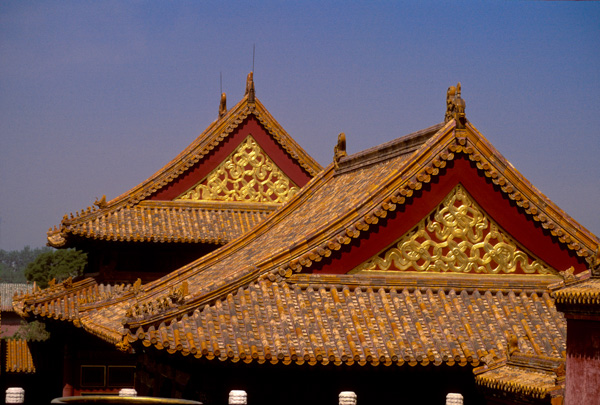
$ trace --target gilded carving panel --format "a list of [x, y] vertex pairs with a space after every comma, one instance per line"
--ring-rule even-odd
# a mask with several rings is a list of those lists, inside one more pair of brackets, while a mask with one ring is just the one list
[[212, 201], [234, 201], [272, 203], [282, 203], [286, 201], [299, 191], [298, 186], [282, 172], [260, 147], [252, 136], [248, 136], [232, 154], [214, 170], [201, 182], [181, 195], [175, 200]]
[[351, 271], [353, 273], [376, 271], [405, 271], [495, 274], [523, 273], [528, 274], [556, 274], [549, 266], [525, 251], [482, 210], [477, 205], [462, 186], [458, 185], [429, 216], [420, 221], [416, 227], [391, 246]]

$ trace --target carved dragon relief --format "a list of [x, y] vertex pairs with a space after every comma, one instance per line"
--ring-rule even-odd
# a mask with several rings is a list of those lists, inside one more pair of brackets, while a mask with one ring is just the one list
[[376, 271], [407, 271], [490, 274], [512, 274], [516, 273], [537, 274], [557, 274], [548, 265], [526, 252], [491, 219], [476, 204], [467, 192], [461, 185], [457, 185], [452, 191], [432, 213], [419, 222], [417, 226], [392, 245], [354, 269], [350, 273], [356, 273]]
[[249, 135], [232, 154], [202, 181], [181, 195], [175, 200], [210, 201], [229, 201], [279, 203], [284, 203], [299, 191], [298, 186], [282, 172], [260, 147], [253, 137]]

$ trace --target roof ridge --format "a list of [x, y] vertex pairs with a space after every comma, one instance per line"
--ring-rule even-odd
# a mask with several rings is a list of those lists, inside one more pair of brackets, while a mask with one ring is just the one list
[[336, 174], [341, 174], [377, 163], [402, 155], [411, 153], [419, 149], [421, 145], [445, 127], [449, 123], [440, 123], [429, 127], [400, 137], [393, 140], [370, 148], [342, 158], [339, 163], [339, 167], [336, 171]]

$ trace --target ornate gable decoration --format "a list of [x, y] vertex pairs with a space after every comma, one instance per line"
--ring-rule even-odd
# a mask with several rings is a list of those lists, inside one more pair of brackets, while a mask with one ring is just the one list
[[207, 201], [228, 201], [274, 203], [284, 203], [299, 191], [299, 187], [281, 171], [260, 147], [253, 137], [249, 135], [234, 152], [205, 178], [199, 183], [175, 199], [178, 200]]
[[526, 252], [491, 219], [474, 201], [460, 183], [451, 192], [432, 213], [419, 222], [417, 226], [392, 245], [351, 271], [351, 273], [378, 271], [404, 271], [490, 274], [557, 274], [548, 265]]

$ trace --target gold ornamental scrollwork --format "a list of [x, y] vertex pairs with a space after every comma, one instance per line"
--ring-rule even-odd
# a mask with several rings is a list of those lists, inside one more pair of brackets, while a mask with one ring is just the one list
[[252, 136], [248, 136], [232, 154], [202, 181], [191, 189], [179, 196], [176, 200], [211, 201], [230, 201], [276, 203], [284, 203], [299, 191], [298, 186], [282, 172], [260, 147]]
[[453, 190], [432, 213], [419, 222], [416, 228], [405, 235], [397, 242], [351, 271], [353, 273], [376, 271], [406, 271], [493, 274], [523, 273], [528, 274], [556, 274], [551, 268], [540, 260], [527, 253], [490, 218], [481, 210], [462, 186], [458, 184]]

